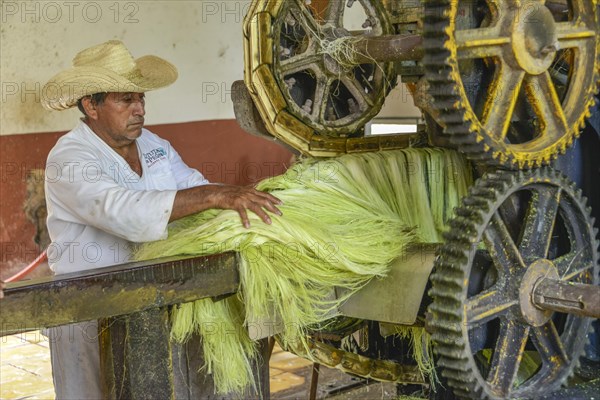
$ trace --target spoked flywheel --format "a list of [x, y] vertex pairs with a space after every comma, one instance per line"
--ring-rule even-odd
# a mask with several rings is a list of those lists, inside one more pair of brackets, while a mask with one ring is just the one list
[[380, 109], [388, 92], [395, 84], [392, 62], [377, 60], [389, 58], [389, 54], [377, 54], [377, 40], [391, 35], [393, 28], [388, 22], [386, 12], [379, 1], [364, 0], [352, 1], [295, 0], [277, 1], [258, 0], [253, 2], [244, 22], [245, 46], [245, 82], [268, 132], [305, 154], [316, 156], [334, 156], [349, 152], [405, 147], [406, 138], [364, 138], [362, 128]]
[[541, 283], [549, 279], [566, 286], [597, 285], [599, 272], [597, 231], [579, 191], [563, 176], [551, 169], [524, 172], [500, 172], [486, 175], [477, 182], [458, 210], [436, 261], [430, 294], [434, 301], [429, 307], [428, 328], [433, 334], [434, 350], [439, 357], [439, 365], [456, 395], [468, 398], [535, 398], [556, 388], [570, 376], [584, 350], [592, 319], [571, 313], [551, 311], [537, 307], [535, 295]]
[[600, 66], [599, 6], [595, 0], [425, 0], [424, 37], [426, 78], [430, 85], [438, 121], [451, 141], [471, 158], [512, 169], [530, 168], [544, 165], [566, 150], [578, 135], [590, 107], [594, 104], [593, 96], [597, 91]]

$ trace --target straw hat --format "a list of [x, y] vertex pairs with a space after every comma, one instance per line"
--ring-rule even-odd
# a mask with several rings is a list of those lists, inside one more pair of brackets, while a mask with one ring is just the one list
[[73, 60], [73, 68], [60, 72], [48, 81], [42, 91], [42, 105], [46, 108], [52, 110], [62, 110], [70, 108], [76, 105], [78, 100], [85, 96], [103, 92], [144, 92], [171, 85], [177, 78], [178, 74], [176, 68], [170, 63], [165, 60], [155, 56], [147, 55], [135, 60], [122, 42], [117, 40], [113, 40], [88, 48], [78, 53]]

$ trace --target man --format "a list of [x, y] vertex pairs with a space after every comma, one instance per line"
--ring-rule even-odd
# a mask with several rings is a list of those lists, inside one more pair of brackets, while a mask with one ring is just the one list
[[[209, 183], [198, 171], [188, 167], [169, 143], [144, 128], [145, 103], [144, 92], [169, 85], [178, 78], [175, 67], [161, 58], [150, 56], [134, 59], [121, 41], [111, 41], [80, 51], [73, 60], [73, 67], [54, 76], [43, 88], [43, 104], [47, 109], [61, 110], [77, 106], [84, 115], [79, 125], [59, 140], [48, 156], [45, 189], [48, 212], [47, 226], [52, 243], [48, 250], [49, 263], [56, 275], [122, 263], [129, 260], [132, 243], [158, 240], [167, 237], [167, 224], [172, 221], [211, 208], [237, 210], [244, 226], [249, 227], [248, 210], [255, 213], [266, 223], [271, 223], [268, 213], [281, 214], [277, 207], [280, 201], [272, 195], [251, 188]], [[50, 345], [56, 396], [61, 399], [102, 398], [99, 370], [99, 357], [96, 321], [56, 328], [50, 331]]]

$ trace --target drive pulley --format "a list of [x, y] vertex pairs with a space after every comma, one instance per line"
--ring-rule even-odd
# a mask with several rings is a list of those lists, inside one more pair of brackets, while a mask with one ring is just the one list
[[[394, 60], [418, 57], [421, 38], [413, 35], [396, 36], [381, 2], [364, 0], [354, 2], [334, 1], [328, 2], [291, 0], [274, 2], [268, 1], [254, 2], [244, 22], [245, 42], [245, 82], [263, 122], [269, 133], [305, 154], [316, 156], [333, 156], [351, 152], [399, 148], [407, 147], [408, 141], [406, 135], [364, 138], [363, 126], [379, 112], [388, 92], [395, 86]], [[365, 20], [359, 25], [349, 22], [350, 10], [359, 8]]]
[[548, 163], [566, 150], [578, 136], [592, 105], [600, 75], [600, 48], [599, 19], [600, 9], [596, 1], [566, 0], [545, 1], [537, 0], [434, 0], [425, 0], [424, 36], [425, 56], [425, 76], [434, 100], [432, 105], [436, 119], [454, 144], [472, 159], [512, 169], [537, 167]]
[[536, 398], [555, 389], [571, 375], [583, 352], [593, 315], [598, 318], [600, 289], [598, 285], [599, 261], [597, 231], [581, 193], [564, 177], [554, 170], [544, 168], [526, 172], [498, 172], [484, 176], [471, 189], [451, 225], [444, 244], [439, 252], [431, 279], [433, 286], [430, 293], [434, 301], [429, 308], [427, 327], [431, 332], [442, 373], [459, 397], [482, 399]]
[[[566, 0], [435, 0], [388, 2], [364, 0], [357, 1], [295, 0], [277, 2], [262, 0], [253, 2], [244, 23], [245, 67], [245, 84], [267, 132], [302, 153], [317, 156], [334, 156], [350, 152], [384, 150], [408, 146], [410, 139], [405, 135], [365, 136], [363, 128], [380, 110], [386, 96], [395, 85], [397, 71], [405, 72], [407, 63], [415, 66], [413, 73], [422, 72], [425, 90], [413, 94], [420, 97], [416, 104], [443, 127], [444, 137], [475, 161], [511, 169], [531, 168], [547, 164], [568, 148], [578, 136], [598, 89], [600, 73], [600, 11], [596, 1]], [[362, 10], [364, 22], [357, 26], [351, 18], [356, 8]], [[412, 24], [404, 21], [414, 14], [418, 20]]]

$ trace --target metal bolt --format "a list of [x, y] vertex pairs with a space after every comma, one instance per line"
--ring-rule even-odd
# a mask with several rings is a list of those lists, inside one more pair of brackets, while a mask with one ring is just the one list
[[327, 115], [326, 119], [329, 121], [333, 121], [337, 120], [337, 116], [335, 114], [334, 108], [332, 107], [328, 107], [327, 111]]
[[288, 13], [285, 18], [285, 22], [287, 25], [294, 26], [296, 25], [296, 21], [294, 17], [289, 13]]
[[347, 100], [348, 105], [350, 114], [354, 114], [358, 112], [359, 112], [359, 108], [355, 100], [351, 98]]
[[294, 86], [296, 82], [296, 79], [293, 77], [290, 78], [284, 81], [289, 89], [292, 89]]
[[306, 112], [310, 114], [312, 111], [312, 105], [313, 103], [311, 99], [307, 99], [304, 104], [301, 108]]
[[377, 23], [375, 19], [371, 17], [368, 17], [362, 25], [362, 29], [363, 27], [365, 29], [374, 27]]
[[557, 46], [553, 44], [554, 45], [548, 45], [543, 47], [540, 51], [540, 55], [545, 56], [551, 53], [558, 51], [558, 50]]
[[286, 57], [290, 56], [291, 52], [291, 50], [282, 46], [280, 46], [280, 55]]

